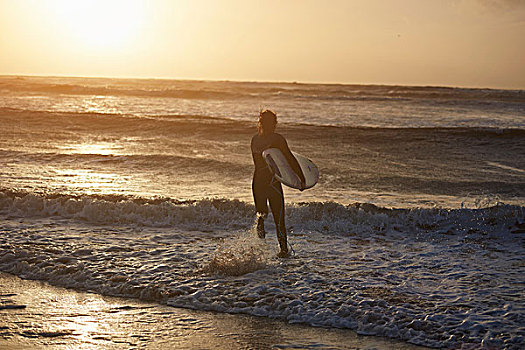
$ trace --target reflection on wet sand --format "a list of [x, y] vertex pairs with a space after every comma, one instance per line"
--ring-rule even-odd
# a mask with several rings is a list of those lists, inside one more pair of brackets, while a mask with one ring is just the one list
[[218, 349], [319, 348], [342, 349], [352, 348], [415, 349], [419, 347], [382, 338], [359, 336], [348, 330], [325, 329], [284, 323], [279, 321], [242, 315], [230, 315], [175, 308], [134, 300], [103, 296], [53, 287], [38, 281], [25, 281], [11, 275], [0, 273], [0, 348], [20, 349], [33, 348], [74, 349], [90, 349], [97, 348], [112, 349], [131, 348]]

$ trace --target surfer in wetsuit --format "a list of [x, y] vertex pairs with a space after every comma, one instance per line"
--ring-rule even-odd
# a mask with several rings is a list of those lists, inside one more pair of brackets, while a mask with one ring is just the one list
[[268, 203], [269, 201], [276, 228], [277, 237], [280, 247], [279, 257], [285, 257], [289, 254], [287, 242], [287, 235], [285, 225], [285, 216], [284, 197], [281, 183], [275, 179], [272, 173], [262, 155], [263, 151], [270, 148], [276, 148], [281, 151], [294, 171], [299, 175], [301, 182], [301, 191], [305, 186], [305, 177], [297, 161], [291, 152], [284, 137], [275, 132], [277, 121], [277, 117], [275, 113], [269, 110], [260, 111], [258, 123], [258, 133], [254, 135], [251, 141], [251, 148], [255, 169], [253, 177], [252, 188], [257, 214], [257, 233], [260, 238], [264, 238], [266, 233], [264, 227], [264, 220], [268, 214]]

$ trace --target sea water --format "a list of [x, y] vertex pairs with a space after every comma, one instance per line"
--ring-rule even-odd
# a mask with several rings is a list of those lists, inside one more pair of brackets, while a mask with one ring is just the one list
[[[152, 80], [22, 77], [0, 77], [0, 270], [26, 278], [44, 280], [56, 285], [108, 295], [138, 298], [177, 307], [260, 316], [313, 326], [353, 329], [360, 334], [385, 336], [432, 347], [522, 348], [525, 344], [524, 262], [525, 208], [525, 91], [423, 87]], [[249, 143], [256, 130], [257, 114], [266, 107], [278, 113], [278, 128], [292, 149], [311, 158], [320, 169], [319, 185], [303, 192], [285, 188], [287, 228], [294, 254], [288, 259], [276, 259], [277, 244], [271, 219], [267, 220], [267, 240], [258, 239], [253, 229], [255, 215], [251, 195], [252, 162]]]

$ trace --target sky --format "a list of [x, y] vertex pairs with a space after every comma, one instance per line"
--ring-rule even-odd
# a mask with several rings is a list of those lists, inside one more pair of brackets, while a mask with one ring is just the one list
[[0, 0], [0, 75], [93, 76], [258, 81], [284, 81], [363, 84], [432, 85], [525, 89], [525, 0], [219, 0]]

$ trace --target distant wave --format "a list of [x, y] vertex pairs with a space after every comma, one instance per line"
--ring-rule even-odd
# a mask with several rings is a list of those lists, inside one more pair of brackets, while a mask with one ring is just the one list
[[206, 90], [182, 89], [173, 88], [159, 89], [144, 89], [104, 86], [96, 86], [69, 84], [26, 84], [22, 86], [17, 84], [5, 84], [0, 84], [0, 90], [16, 92], [37, 93], [65, 94], [76, 95], [123, 96], [152, 97], [163, 97], [187, 99], [229, 99], [239, 97], [238, 94], [226, 91]]
[[[164, 130], [169, 127], [171, 122], [194, 124], [208, 124], [210, 129], [216, 127], [211, 122], [230, 123], [232, 128], [254, 131], [254, 120], [236, 120], [231, 118], [216, 116], [175, 114], [171, 115], [141, 115], [110, 113], [86, 112], [62, 112], [38, 111], [6, 107], [0, 107], [0, 118], [18, 117], [22, 116], [26, 119], [43, 122], [51, 124], [56, 121], [99, 122], [103, 125], [114, 124], [121, 128], [128, 126], [137, 128], [137, 122], [141, 122], [140, 128], [145, 130], [149, 128], [147, 121], [154, 123], [153, 127]], [[326, 122], [317, 124], [304, 122], [300, 123], [292, 123], [280, 122], [283, 128], [291, 127], [297, 130], [301, 128], [321, 128], [319, 130], [329, 133], [339, 130], [344, 132], [359, 131], [384, 132], [385, 134], [402, 132], [431, 134], [435, 133], [458, 134], [474, 136], [513, 137], [525, 137], [525, 129], [517, 128], [491, 127], [443, 126], [416, 126], [412, 127], [398, 126], [385, 127], [381, 126], [370, 126], [332, 125]], [[95, 128], [97, 124], [90, 124], [90, 128]]]
[[330, 84], [258, 83], [254, 82], [236, 82], [178, 81], [122, 80], [108, 79], [50, 78], [46, 81], [36, 78], [29, 77], [20, 79], [5, 77], [0, 79], [0, 91], [19, 93], [38, 93], [84, 95], [159, 97], [189, 99], [211, 99], [218, 100], [231, 99], [274, 98], [336, 100], [382, 100], [405, 99], [436, 99], [494, 101], [513, 102], [525, 103], [525, 90], [508, 90], [463, 88], [424, 86], [354, 85]]
[[109, 166], [127, 167], [134, 169], [138, 168], [142, 171], [149, 169], [164, 169], [168, 168], [181, 169], [189, 169], [205, 171], [212, 171], [220, 168], [224, 176], [231, 173], [232, 177], [245, 173], [250, 176], [252, 170], [244, 165], [208, 157], [183, 156], [166, 154], [127, 154], [121, 155], [90, 153], [87, 151], [83, 153], [28, 152], [14, 151], [6, 151], [0, 150], [0, 158], [14, 160], [22, 158], [35, 164], [39, 164], [51, 162], [55, 164], [60, 163], [74, 164], [78, 166], [80, 164], [88, 164], [92, 165], [101, 164]]
[[[146, 198], [118, 195], [85, 195], [79, 196], [54, 193], [36, 193], [19, 190], [0, 189], [0, 214], [6, 217], [55, 217], [76, 220], [96, 225], [112, 225], [117, 224], [156, 227], [172, 227], [196, 230], [210, 229], [229, 230], [248, 229], [252, 226], [255, 212], [253, 205], [237, 200], [214, 198], [189, 201], [180, 201], [169, 198]], [[514, 232], [522, 232], [525, 219], [525, 207], [500, 204], [492, 207], [472, 209], [390, 209], [364, 203], [357, 203], [345, 206], [334, 202], [307, 202], [287, 206], [286, 213], [289, 226], [296, 232], [304, 229], [338, 235], [366, 234], [372, 231], [393, 234], [401, 231], [416, 234], [420, 232], [432, 232], [438, 235], [468, 235], [477, 234], [498, 239], [505, 239], [505, 235]]]

